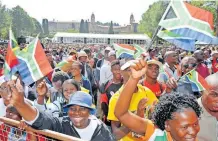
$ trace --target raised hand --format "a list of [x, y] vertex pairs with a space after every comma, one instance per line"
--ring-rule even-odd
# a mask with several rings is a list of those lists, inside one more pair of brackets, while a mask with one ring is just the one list
[[177, 80], [176, 82], [175, 77], [174, 79], [173, 77], [169, 79], [166, 84], [167, 87], [166, 90], [167, 93], [171, 92], [172, 90], [177, 88]]
[[47, 94], [48, 90], [47, 86], [45, 81], [39, 81], [36, 83], [37, 87], [36, 89], [39, 96], [45, 96]]
[[145, 75], [147, 63], [143, 60], [142, 59], [140, 60], [134, 60], [129, 62], [130, 64], [130, 66], [132, 78], [136, 79], [140, 79], [143, 75]]
[[15, 83], [15, 80], [13, 80], [8, 82], [8, 92], [10, 93], [11, 97], [10, 104], [12, 104], [14, 106], [21, 104], [25, 103], [24, 102], [24, 90], [22, 85], [21, 84], [20, 80], [18, 78]]

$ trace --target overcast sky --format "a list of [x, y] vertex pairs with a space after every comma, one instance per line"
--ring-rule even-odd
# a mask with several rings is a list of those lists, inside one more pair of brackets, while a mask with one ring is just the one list
[[29, 15], [35, 18], [41, 22], [42, 19], [45, 18], [52, 20], [54, 19], [60, 21], [70, 21], [74, 20], [79, 21], [83, 18], [84, 19], [90, 19], [91, 14], [94, 13], [96, 18], [96, 21], [107, 22], [111, 21], [120, 23], [121, 25], [128, 24], [129, 24], [129, 20], [131, 13], [133, 13], [135, 17], [136, 22], [140, 21], [141, 17], [141, 16], [148, 8], [148, 6], [157, 0], [1, 0], [3, 4], [4, 4], [9, 8], [16, 7], [14, 6], [19, 5], [26, 10], [29, 14]]

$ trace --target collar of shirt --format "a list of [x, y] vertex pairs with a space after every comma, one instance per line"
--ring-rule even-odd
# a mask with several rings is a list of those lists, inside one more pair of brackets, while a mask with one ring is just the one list
[[175, 64], [173, 68], [175, 69], [173, 70], [171, 69], [168, 63], [165, 63], [165, 67], [170, 70], [174, 73], [175, 73], [177, 68], [176, 68]]

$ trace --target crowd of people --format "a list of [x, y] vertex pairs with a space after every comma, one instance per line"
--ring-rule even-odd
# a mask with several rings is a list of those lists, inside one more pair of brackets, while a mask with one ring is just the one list
[[[14, 74], [15, 79], [6, 82], [2, 73], [0, 79], [0, 117], [4, 117], [23, 122], [28, 126], [40, 130], [47, 129], [89, 141], [113, 141], [117, 140], [122, 141], [218, 141], [218, 78], [218, 52], [215, 47], [204, 47], [198, 48], [193, 52], [184, 51], [184, 50], [172, 47], [152, 48], [142, 53], [139, 58], [127, 57], [119, 58], [112, 46], [96, 45], [91, 46], [77, 45], [64, 45], [48, 43], [43, 46], [45, 53], [53, 71], [30, 86], [25, 85], [18, 73]], [[205, 79], [209, 87], [201, 91], [193, 90], [191, 83], [182, 79], [188, 72], [195, 70], [199, 75]], [[1, 47], [0, 65], [0, 69], [3, 70], [5, 60], [4, 56], [6, 48]], [[2, 123], [0, 126], [0, 140], [10, 140], [10, 133], [5, 137], [1, 131], [4, 126]], [[16, 136], [17, 140], [27, 140], [28, 135], [21, 135]], [[57, 64], [67, 59], [67, 64], [61, 67]], [[20, 46], [25, 47], [25, 40], [18, 41]], [[35, 137], [30, 140], [40, 140]], [[12, 130], [8, 132], [16, 132]]]

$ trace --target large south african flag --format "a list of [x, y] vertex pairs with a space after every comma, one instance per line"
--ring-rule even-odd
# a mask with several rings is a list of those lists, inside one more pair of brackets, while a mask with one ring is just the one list
[[35, 82], [41, 78], [45, 76], [52, 71], [52, 69], [48, 61], [44, 51], [38, 37], [37, 37], [25, 48], [22, 50], [18, 49], [20, 48], [14, 50], [15, 54], [18, 59], [19, 63], [17, 66], [17, 68], [21, 77], [23, 82], [27, 85], [29, 85]]
[[198, 92], [203, 91], [209, 88], [209, 86], [205, 80], [198, 72], [193, 69], [194, 70], [192, 70], [183, 76], [185, 78], [185, 82], [186, 81], [191, 83], [192, 91], [194, 92]]
[[[193, 49], [193, 41], [197, 41], [209, 44], [218, 44], [218, 38], [213, 35], [214, 26], [213, 19], [213, 15], [211, 12], [201, 9], [181, 0], [177, 0], [177, 1], [172, 0], [168, 6], [159, 24], [162, 28], [161, 29], [158, 34], [159, 37], [164, 39], [172, 43], [173, 43], [179, 47], [181, 47], [181, 43], [191, 43], [188, 45], [192, 45]], [[188, 50], [192, 50], [187, 48], [190, 46], [185, 46], [187, 51]], [[171, 32], [175, 34], [167, 34]], [[164, 34], [160, 32], [165, 32], [165, 36]], [[190, 42], [187, 41], [190, 40]], [[168, 32], [165, 31], [170, 31]], [[172, 40], [177, 40], [175, 41]]]
[[185, 50], [191, 51], [195, 51], [195, 40], [191, 38], [185, 37], [182, 36], [174, 33], [168, 30], [160, 30], [157, 35], [159, 37], [177, 46], [178, 47], [179, 47]]

